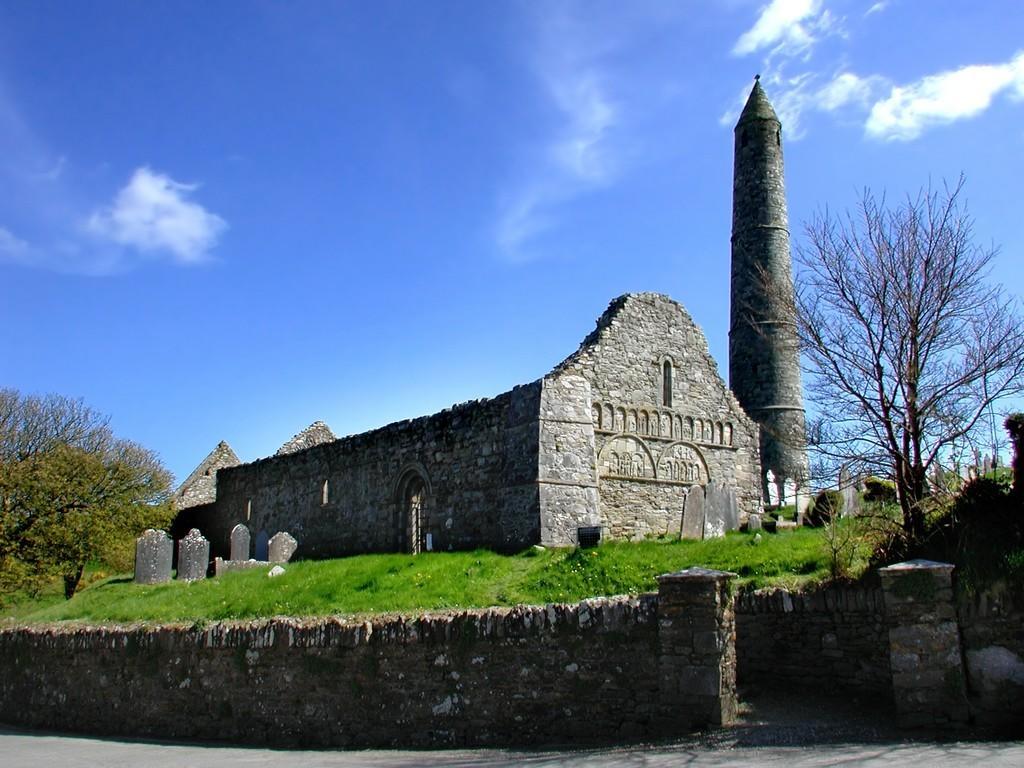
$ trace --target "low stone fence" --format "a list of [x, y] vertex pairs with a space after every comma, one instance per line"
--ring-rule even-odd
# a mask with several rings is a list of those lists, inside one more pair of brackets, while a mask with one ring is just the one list
[[359, 623], [333, 619], [222, 623], [205, 627], [19, 628], [0, 631], [0, 719], [13, 724], [110, 735], [218, 740], [284, 746], [421, 747], [615, 742], [679, 734], [732, 719], [736, 708], [733, 651], [734, 624], [729, 574], [694, 569], [660, 578], [658, 595], [593, 599], [578, 604], [479, 610], [418, 617], [379, 618]]
[[795, 593], [784, 590], [757, 591], [745, 589], [738, 593], [736, 604], [737, 642], [737, 677], [740, 683], [828, 690], [837, 687], [852, 691], [891, 695], [888, 630], [882, 589], [866, 587], [830, 587], [804, 593]]
[[953, 565], [928, 561], [911, 561], [880, 569], [881, 587], [831, 587], [805, 593], [741, 590], [736, 597], [737, 677], [740, 683], [892, 695], [900, 722], [905, 726], [926, 728], [965, 725], [1024, 727], [1024, 597], [1001, 585], [969, 598], [954, 598]]
[[1024, 725], [1024, 596], [1018, 591], [1009, 589], [1005, 583], [999, 583], [987, 590], [969, 597], [961, 597], [957, 602], [957, 618], [963, 645], [970, 699], [976, 717], [983, 722]]

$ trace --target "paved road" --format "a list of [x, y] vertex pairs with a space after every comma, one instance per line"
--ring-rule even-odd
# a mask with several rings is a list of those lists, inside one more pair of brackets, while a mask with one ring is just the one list
[[459, 768], [503, 768], [510, 765], [543, 768], [548, 766], [652, 768], [687, 766], [778, 766], [782, 768], [804, 768], [812, 766], [866, 766], [943, 768], [947, 766], [982, 765], [995, 768], [1024, 766], [1024, 741], [964, 740], [964, 732], [949, 732], [913, 739], [896, 727], [894, 713], [888, 700], [829, 697], [802, 692], [747, 690], [737, 725], [670, 743], [609, 749], [554, 751], [461, 750], [453, 751], [303, 751], [106, 739], [28, 731], [0, 726], [0, 767], [5, 768], [35, 768], [40, 765], [64, 768], [173, 768], [210, 766], [214, 768], [312, 768], [448, 766]]
[[293, 751], [119, 741], [6, 730], [0, 730], [0, 754], [5, 768], [25, 768], [51, 765], [66, 768], [102, 766], [112, 768], [175, 768], [201, 766], [220, 768], [337, 768], [359, 766], [371, 768], [425, 766], [455, 766], [459, 768], [483, 768], [567, 766], [632, 766], [647, 768], [690, 766], [784, 766], [790, 768], [817, 766], [882, 766], [886, 768], [982, 765], [995, 768], [1024, 766], [1024, 742], [989, 742], [853, 744], [747, 747], [693, 742], [626, 749], [555, 752], [519, 752], [491, 750], [418, 752], [400, 751]]

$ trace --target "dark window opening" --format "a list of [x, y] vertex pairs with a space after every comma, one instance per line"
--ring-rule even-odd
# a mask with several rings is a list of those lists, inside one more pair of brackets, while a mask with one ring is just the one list
[[673, 378], [672, 363], [666, 359], [663, 365], [663, 404], [667, 407], [672, 407], [672, 400]]

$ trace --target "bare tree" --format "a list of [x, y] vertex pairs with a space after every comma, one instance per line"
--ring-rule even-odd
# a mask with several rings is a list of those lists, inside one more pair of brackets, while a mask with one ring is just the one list
[[806, 242], [796, 250], [798, 268], [795, 313], [805, 359], [809, 364], [808, 394], [818, 413], [809, 430], [812, 448], [832, 463], [894, 479], [905, 534], [914, 538], [924, 532], [923, 502], [929, 494], [928, 475], [936, 464], [950, 460], [976, 443], [993, 402], [1024, 391], [1024, 338], [1017, 303], [987, 278], [997, 249], [975, 243], [972, 222], [961, 200], [963, 177], [952, 187], [924, 190], [893, 209], [866, 190], [855, 213], [836, 217], [826, 210], [806, 225]]

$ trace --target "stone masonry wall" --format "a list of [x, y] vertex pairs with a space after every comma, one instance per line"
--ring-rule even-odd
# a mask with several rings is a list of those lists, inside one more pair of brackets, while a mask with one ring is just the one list
[[[723, 482], [735, 490], [741, 518], [759, 510], [761, 499], [757, 425], [744, 413], [720, 376], [703, 334], [682, 306], [664, 295], [644, 293], [623, 295], [612, 302], [580, 349], [557, 367], [554, 374], [576, 374], [590, 382], [591, 408], [599, 482], [601, 524], [616, 536], [635, 537], [678, 530], [685, 493], [694, 483]], [[666, 362], [671, 372], [666, 402]]]
[[216, 510], [202, 530], [218, 549], [224, 546], [232, 526], [242, 521], [254, 532], [289, 531], [299, 542], [299, 557], [328, 557], [367, 552], [410, 550], [410, 511], [403, 492], [411, 478], [423, 484], [420, 536], [429, 532], [434, 550], [461, 549], [483, 546], [515, 550], [539, 540], [536, 471], [540, 385], [538, 381], [491, 399], [462, 404], [432, 416], [396, 423], [374, 431], [219, 471]]
[[577, 527], [599, 525], [599, 506], [594, 429], [591, 417], [591, 395], [589, 382], [581, 376], [562, 375], [546, 377], [542, 382], [539, 426], [538, 475], [540, 502], [541, 543], [550, 546], [563, 546], [577, 544]]
[[478, 610], [416, 618], [381, 618], [357, 624], [334, 619], [300, 621], [286, 619], [202, 627], [115, 628], [21, 628], [0, 630], [0, 720], [27, 726], [125, 736], [215, 740], [283, 746], [423, 747], [614, 742], [681, 734], [695, 728], [728, 721], [736, 707], [731, 668], [733, 627], [724, 574], [709, 582], [701, 573], [688, 580], [683, 571], [666, 602], [669, 620], [659, 622], [659, 596], [598, 598], [578, 604]]
[[980, 593], [970, 596], [959, 595], [956, 607], [966, 665], [967, 681], [972, 711], [977, 721], [993, 724], [1015, 723], [1018, 727], [1024, 724], [1024, 600], [1018, 591], [1001, 582]]
[[888, 634], [883, 597], [880, 588], [827, 588], [803, 594], [780, 590], [763, 591], [741, 590], [736, 600], [737, 651], [737, 677], [741, 685], [755, 683], [827, 689], [846, 689], [891, 695]]

